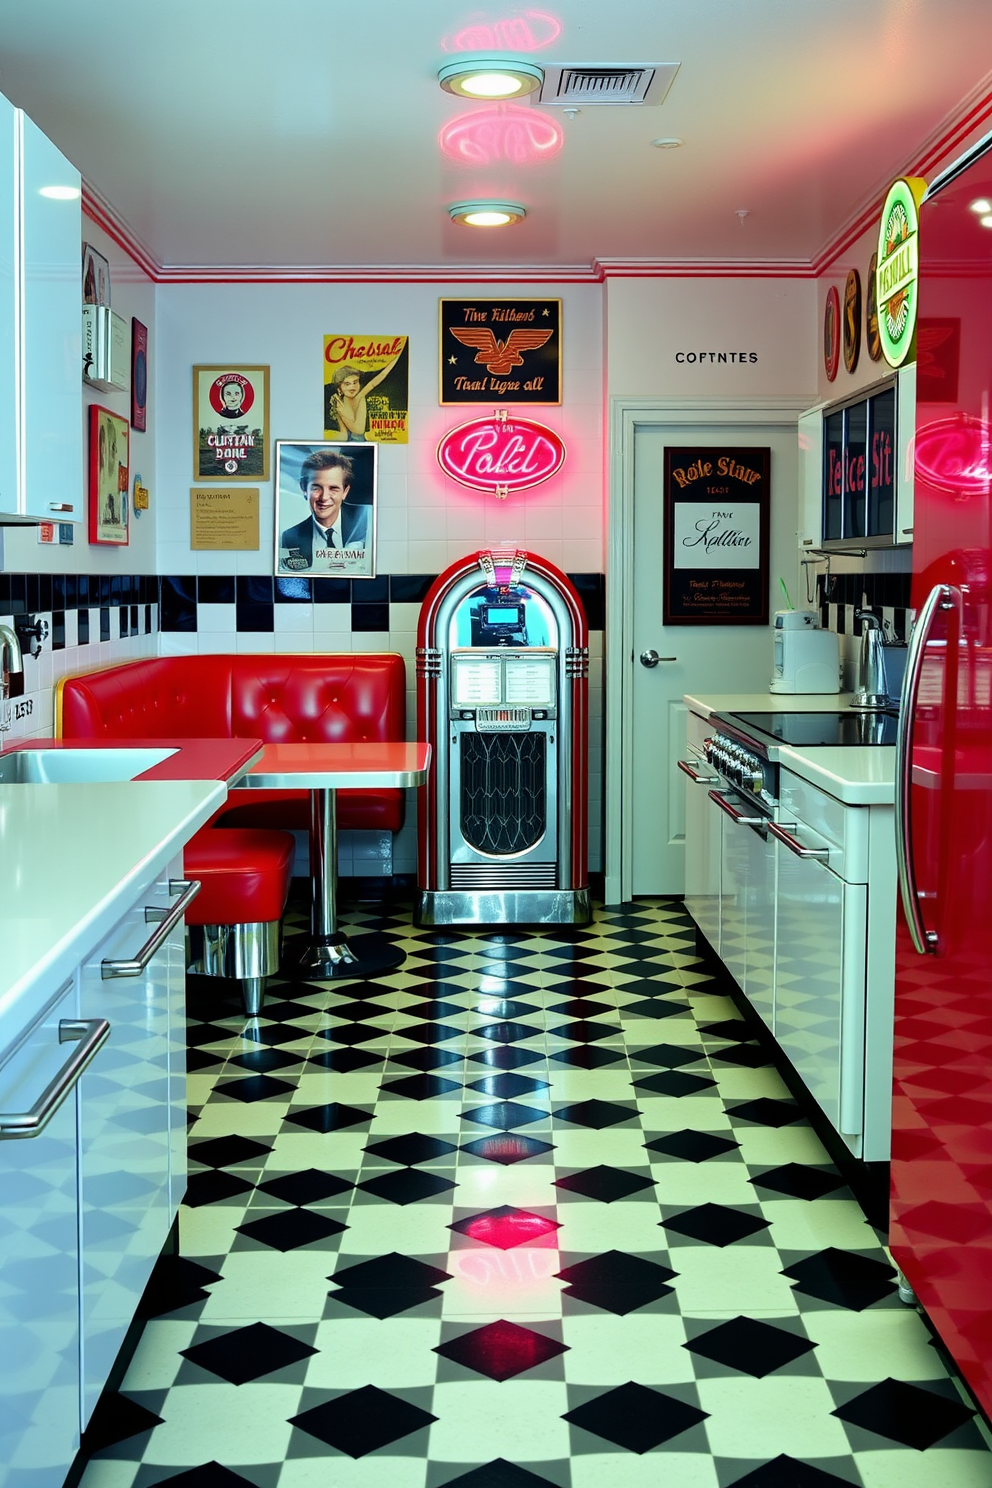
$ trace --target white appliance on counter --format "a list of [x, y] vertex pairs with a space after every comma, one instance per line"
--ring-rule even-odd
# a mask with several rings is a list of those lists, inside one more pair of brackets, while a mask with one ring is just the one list
[[894, 743], [895, 718], [871, 719], [847, 713], [725, 713], [708, 720], [689, 712], [688, 759], [679, 764], [690, 783], [686, 795], [686, 906], [708, 943], [788, 1057], [809, 1092], [853, 1156], [869, 1162], [886, 1160], [890, 1143], [895, 884], [892, 806], [848, 806], [779, 763], [780, 745], [805, 748]]
[[827, 694], [840, 692], [840, 668], [839, 637], [835, 632], [819, 629], [817, 613], [807, 610], [776, 611], [774, 618], [774, 667], [769, 689], [772, 693], [797, 694]]

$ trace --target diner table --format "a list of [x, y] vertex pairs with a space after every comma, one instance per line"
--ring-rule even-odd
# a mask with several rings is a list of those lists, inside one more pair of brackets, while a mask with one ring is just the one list
[[310, 793], [309, 849], [311, 880], [311, 929], [301, 948], [283, 961], [282, 975], [294, 980], [362, 979], [400, 967], [406, 954], [380, 934], [364, 934], [350, 941], [339, 928], [337, 909], [337, 851], [336, 790], [343, 787], [351, 789], [403, 788], [425, 784], [432, 752], [429, 743], [360, 743], [265, 743], [261, 757], [238, 783], [241, 789], [292, 790], [307, 789]]

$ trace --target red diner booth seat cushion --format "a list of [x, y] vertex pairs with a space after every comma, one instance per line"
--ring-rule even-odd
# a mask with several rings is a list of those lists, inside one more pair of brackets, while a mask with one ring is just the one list
[[88, 738], [224, 738], [232, 736], [231, 715], [230, 657], [206, 655], [193, 657], [151, 658], [66, 679], [60, 690], [61, 736], [67, 739]]
[[207, 827], [200, 830], [186, 845], [184, 852], [185, 877], [201, 881], [201, 890], [186, 913], [186, 923], [193, 925], [225, 925], [276, 921], [281, 918], [289, 892], [295, 849], [295, 840], [290, 832]]

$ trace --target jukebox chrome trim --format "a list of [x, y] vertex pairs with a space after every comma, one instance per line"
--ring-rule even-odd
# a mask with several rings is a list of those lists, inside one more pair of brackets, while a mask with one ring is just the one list
[[429, 927], [506, 924], [588, 924], [592, 918], [589, 888], [555, 890], [420, 891], [415, 906], [415, 920], [418, 925]]

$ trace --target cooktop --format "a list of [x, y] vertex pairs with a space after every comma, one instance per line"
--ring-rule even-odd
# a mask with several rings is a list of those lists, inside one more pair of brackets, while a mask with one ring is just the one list
[[727, 713], [726, 719], [746, 731], [754, 730], [779, 742], [795, 747], [825, 747], [879, 745], [895, 746], [898, 721], [896, 714], [848, 709], [836, 712], [783, 712]]

